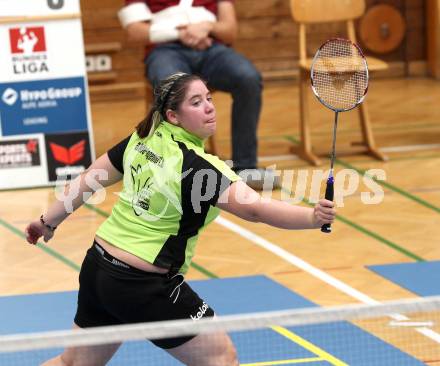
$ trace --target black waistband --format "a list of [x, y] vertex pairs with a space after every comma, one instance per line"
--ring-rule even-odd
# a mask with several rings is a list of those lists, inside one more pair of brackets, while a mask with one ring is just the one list
[[94, 241], [92, 246], [95, 252], [107, 262], [118, 268], [134, 273], [153, 276], [166, 277], [170, 275], [168, 273], [162, 274], [163, 273], [150, 272], [144, 271], [135, 267], [131, 266], [108, 253], [100, 244]]

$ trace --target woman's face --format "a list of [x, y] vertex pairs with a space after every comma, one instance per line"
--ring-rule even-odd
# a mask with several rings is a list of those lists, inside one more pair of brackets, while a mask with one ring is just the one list
[[205, 139], [214, 134], [216, 129], [216, 114], [214, 104], [213, 106], [211, 95], [205, 84], [200, 80], [194, 80], [189, 83], [184, 100], [176, 111], [167, 110], [168, 121], [172, 123], [180, 126], [189, 132], [203, 139]]

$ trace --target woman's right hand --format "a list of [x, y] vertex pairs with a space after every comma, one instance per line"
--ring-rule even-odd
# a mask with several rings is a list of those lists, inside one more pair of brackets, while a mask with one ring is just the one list
[[335, 203], [329, 200], [325, 199], [320, 199], [318, 203], [315, 206], [313, 212], [313, 227], [318, 228], [325, 224], [332, 224], [334, 221], [336, 215], [336, 211], [334, 207]]
[[43, 237], [44, 241], [47, 242], [53, 237], [54, 233], [54, 231], [45, 226], [40, 220], [37, 220], [32, 222], [26, 227], [25, 232], [27, 242], [35, 245], [38, 241], [40, 237]]
[[209, 36], [209, 32], [208, 28], [203, 26], [203, 23], [199, 23], [197, 24], [192, 24], [180, 27], [178, 27], [179, 33], [179, 38], [182, 43], [186, 46], [195, 49], [200, 50], [204, 50], [210, 47], [213, 43], [213, 39]]

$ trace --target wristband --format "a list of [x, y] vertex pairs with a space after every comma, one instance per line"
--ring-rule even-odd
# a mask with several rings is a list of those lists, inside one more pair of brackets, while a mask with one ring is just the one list
[[52, 231], [55, 231], [57, 227], [58, 226], [52, 226], [46, 223], [43, 217], [43, 213], [40, 217], [40, 222], [47, 228]]

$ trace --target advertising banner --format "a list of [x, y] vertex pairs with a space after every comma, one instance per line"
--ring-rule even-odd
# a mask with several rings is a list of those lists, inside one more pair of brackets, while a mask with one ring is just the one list
[[6, 0], [0, 0], [1, 16], [39, 16], [54, 15], [65, 14], [80, 14], [80, 3], [76, 0], [20, 0], [16, 1]]
[[[52, 185], [58, 180], [71, 178], [85, 170], [94, 158], [94, 152], [86, 74], [84, 48], [80, 15], [79, 0], [21, 0], [15, 2], [0, 0], [0, 43], [5, 46], [0, 48], [0, 149], [0, 189]], [[28, 179], [25, 174], [34, 174], [38, 169], [38, 179]], [[37, 147], [32, 149], [34, 142]]]
[[42, 186], [47, 184], [48, 180], [48, 173], [46, 153], [45, 139], [43, 134], [35, 134], [33, 135], [23, 135], [4, 138], [0, 139], [0, 189], [29, 187], [29, 185], [36, 186]]

